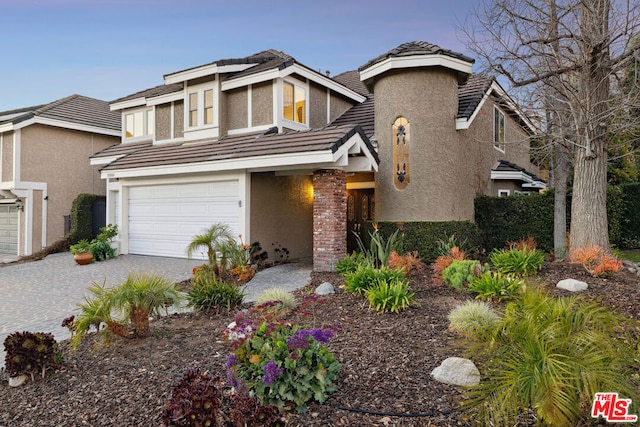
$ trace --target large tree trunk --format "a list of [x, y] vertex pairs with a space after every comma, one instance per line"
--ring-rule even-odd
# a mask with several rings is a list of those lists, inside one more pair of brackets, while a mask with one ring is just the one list
[[569, 171], [569, 160], [563, 146], [555, 146], [555, 160], [553, 169], [554, 177], [554, 255], [557, 260], [562, 260], [566, 257], [567, 241], [567, 187]]
[[609, 79], [610, 71], [609, 34], [608, 27], [610, 0], [583, 0], [581, 10], [582, 14], [580, 46], [585, 62], [579, 75], [580, 92], [583, 103], [580, 107], [580, 146], [576, 151], [574, 163], [574, 176], [571, 221], [570, 248], [574, 249], [591, 245], [598, 245], [609, 251], [608, 225], [606, 203], [607, 163], [607, 150], [608, 144], [607, 125], [609, 109]]

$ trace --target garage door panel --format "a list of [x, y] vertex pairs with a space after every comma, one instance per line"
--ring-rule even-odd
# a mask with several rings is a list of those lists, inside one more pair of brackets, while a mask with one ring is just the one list
[[19, 222], [18, 217], [18, 208], [14, 205], [0, 205], [0, 253], [7, 254], [16, 255], [18, 248], [18, 226]]
[[[129, 192], [129, 253], [162, 256], [186, 257], [186, 248], [196, 234], [201, 234], [214, 223], [224, 223], [229, 225], [233, 235], [237, 235], [239, 230], [238, 181], [222, 181], [218, 182], [132, 187]], [[206, 258], [206, 253], [200, 251], [192, 255], [196, 258]]]

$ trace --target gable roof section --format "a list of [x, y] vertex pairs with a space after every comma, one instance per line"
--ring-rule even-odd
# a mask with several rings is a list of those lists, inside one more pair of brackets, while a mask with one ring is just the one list
[[422, 41], [415, 41], [405, 43], [371, 60], [357, 70], [361, 73], [362, 81], [367, 81], [376, 76], [392, 69], [433, 66], [442, 66], [448, 68], [467, 74], [471, 74], [471, 67], [475, 60], [460, 53], [448, 49], [444, 49], [437, 45]]
[[123, 108], [146, 105], [147, 100], [161, 96], [169, 95], [177, 93], [182, 93], [183, 87], [183, 83], [178, 83], [176, 84], [166, 84], [160, 85], [134, 93], [117, 99], [110, 102], [111, 108], [113, 110], [117, 110]]
[[90, 161], [91, 165], [99, 165], [108, 164], [122, 157], [140, 150], [148, 148], [152, 145], [152, 141], [143, 141], [137, 142], [118, 143], [108, 147], [90, 156]]
[[34, 123], [115, 136], [120, 136], [121, 124], [121, 114], [110, 111], [108, 102], [75, 94], [68, 97], [43, 105], [0, 113], [0, 131], [16, 130]]
[[543, 189], [546, 188], [546, 183], [543, 179], [521, 167], [511, 162], [504, 160], [499, 160], [498, 164], [491, 170], [491, 180], [518, 180], [523, 182], [522, 187], [527, 188]]
[[372, 94], [360, 79], [360, 73], [356, 70], [352, 70], [340, 74], [333, 77], [333, 81], [334, 80], [339, 83], [357, 93], [363, 96], [368, 97], [372, 96]]
[[[360, 126], [329, 126], [321, 129], [276, 134], [271, 131], [226, 137], [216, 141], [200, 143], [193, 142], [169, 144], [141, 147], [107, 165], [102, 170], [102, 177], [117, 177], [150, 176], [160, 174], [207, 172], [243, 169], [262, 170], [305, 170], [326, 167], [338, 167], [347, 170], [376, 170], [380, 160]], [[93, 157], [104, 156], [104, 152]]]
[[456, 119], [456, 130], [468, 129], [478, 113], [488, 98], [493, 97], [498, 105], [508, 114], [526, 131], [531, 135], [538, 133], [538, 130], [531, 120], [506, 92], [494, 77], [481, 74], [474, 74], [469, 78], [465, 84], [459, 86], [458, 94], [459, 98], [458, 109]]

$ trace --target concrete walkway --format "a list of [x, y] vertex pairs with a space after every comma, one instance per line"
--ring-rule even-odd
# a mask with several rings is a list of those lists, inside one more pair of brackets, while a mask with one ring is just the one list
[[[20, 264], [0, 266], [0, 367], [4, 365], [4, 348], [3, 343], [6, 336], [16, 331], [51, 332], [59, 342], [70, 337], [68, 329], [60, 326], [63, 319], [72, 314], [77, 314], [77, 304], [83, 302], [89, 285], [93, 282], [106, 283], [108, 287], [122, 283], [130, 272], [157, 274], [177, 282], [185, 280], [191, 277], [193, 267], [202, 264], [203, 260], [193, 260], [132, 255], [121, 255], [114, 259], [83, 266], [76, 265], [69, 252], [50, 255], [43, 260]], [[262, 270], [245, 286], [245, 301], [253, 302], [259, 293], [268, 288], [279, 287], [288, 290], [294, 290], [309, 284], [312, 267], [309, 263], [290, 263]]]

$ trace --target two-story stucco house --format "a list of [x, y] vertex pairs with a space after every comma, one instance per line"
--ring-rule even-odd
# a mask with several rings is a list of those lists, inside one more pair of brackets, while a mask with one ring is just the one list
[[349, 234], [365, 220], [418, 221], [473, 220], [473, 199], [479, 194], [504, 195], [532, 191], [545, 187], [529, 161], [529, 137], [535, 133], [532, 124], [494, 79], [471, 74], [472, 59], [425, 42], [405, 43], [356, 70], [331, 78], [301, 64], [288, 55], [273, 49], [242, 58], [225, 59], [165, 75], [165, 84], [111, 102], [111, 109], [122, 114], [122, 143], [95, 154], [91, 160], [107, 182], [107, 221], [120, 225], [120, 253], [183, 257], [191, 238], [216, 221], [228, 224], [248, 242], [259, 241], [267, 249], [274, 241], [288, 248], [293, 258], [312, 257], [315, 270], [329, 270], [346, 254]]
[[98, 168], [89, 164], [89, 156], [120, 141], [120, 115], [111, 111], [107, 102], [78, 95], [73, 95], [48, 104], [0, 112], [0, 254], [15, 255], [29, 255], [65, 236], [65, 216], [69, 216], [73, 200], [81, 193], [105, 194], [106, 183], [100, 179]]

